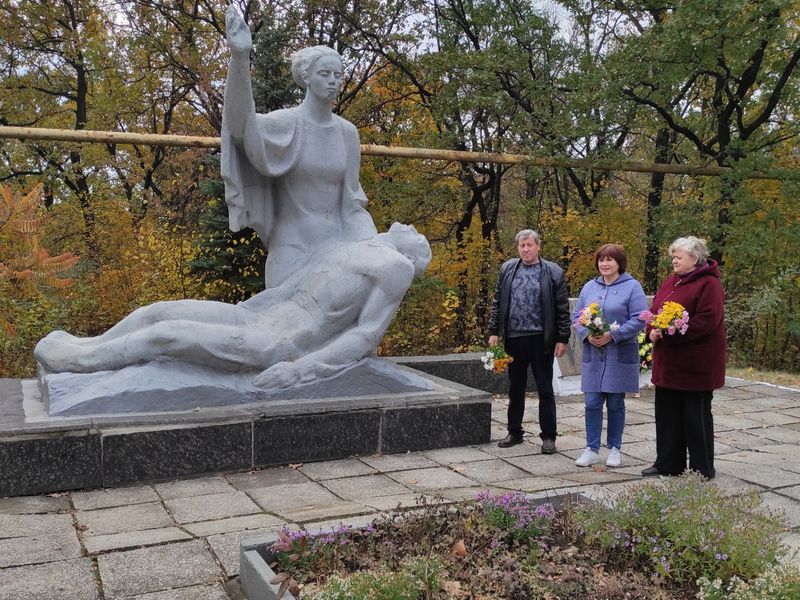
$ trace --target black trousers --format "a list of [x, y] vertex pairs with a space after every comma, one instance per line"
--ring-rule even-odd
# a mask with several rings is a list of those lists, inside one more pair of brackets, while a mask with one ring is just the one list
[[506, 352], [514, 359], [508, 367], [509, 386], [508, 431], [512, 434], [523, 434], [522, 422], [524, 414], [528, 367], [531, 366], [539, 400], [539, 422], [541, 430], [540, 438], [555, 440], [557, 434], [556, 423], [556, 404], [552, 385], [554, 356], [552, 351], [548, 351], [544, 348], [543, 335], [532, 335], [520, 337], [507, 338], [504, 345]]
[[713, 418], [711, 408], [713, 391], [683, 391], [656, 386], [655, 397], [655, 415], [657, 458], [654, 466], [664, 473], [671, 474], [679, 474], [686, 470], [686, 462], [687, 448], [689, 455], [689, 469], [700, 473], [709, 479], [715, 477], [714, 457]]

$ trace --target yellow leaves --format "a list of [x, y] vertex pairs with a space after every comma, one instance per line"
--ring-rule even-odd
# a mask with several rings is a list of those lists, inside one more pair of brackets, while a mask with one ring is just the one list
[[79, 260], [79, 256], [68, 252], [52, 257], [47, 250], [40, 246], [37, 234], [45, 220], [46, 216], [40, 213], [42, 209], [41, 197], [43, 186], [39, 184], [23, 196], [16, 195], [9, 186], [0, 186], [0, 235], [7, 231], [12, 234], [0, 248], [0, 277], [17, 285], [24, 284], [33, 286], [44, 285], [57, 289], [64, 289], [72, 283], [71, 279], [56, 277], [75, 266]]

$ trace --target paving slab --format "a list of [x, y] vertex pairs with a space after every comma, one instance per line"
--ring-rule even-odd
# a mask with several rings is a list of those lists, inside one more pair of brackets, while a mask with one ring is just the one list
[[464, 476], [443, 467], [436, 467], [425, 469], [414, 469], [406, 471], [402, 471], [389, 474], [392, 479], [416, 492], [438, 492], [447, 488], [466, 487], [474, 484], [473, 482]]
[[174, 481], [158, 484], [154, 486], [160, 497], [166, 500], [185, 497], [225, 493], [235, 491], [225, 478], [221, 477], [208, 477]]
[[496, 457], [507, 459], [511, 457], [527, 456], [540, 453], [541, 441], [537, 434], [535, 437], [528, 433], [523, 436], [523, 443], [507, 448], [500, 448], [497, 443], [507, 435], [507, 431], [504, 428], [502, 432], [488, 444], [480, 445], [475, 447]]
[[210, 584], [222, 578], [221, 571], [211, 554], [202, 541], [196, 540], [100, 555], [97, 560], [101, 579], [107, 596], [127, 596], [203, 584]]
[[755, 434], [759, 436], [775, 442], [786, 443], [798, 443], [800, 440], [800, 432], [790, 426], [783, 427], [781, 426], [774, 426], [760, 429]]
[[132, 600], [231, 600], [229, 596], [222, 585], [218, 583], [214, 583], [210, 585], [191, 586], [184, 588], [166, 590], [162, 592], [155, 592], [128, 597]]
[[732, 447], [741, 450], [754, 449], [763, 449], [763, 447], [781, 443], [780, 442], [767, 439], [760, 435], [755, 435], [754, 432], [760, 432], [764, 430], [752, 430], [748, 432], [742, 431], [730, 431], [715, 435], [715, 445], [717, 439], [726, 444]]
[[785, 425], [800, 422], [800, 416], [797, 416], [780, 412], [778, 412], [774, 411], [767, 411], [751, 413], [747, 413], [747, 418], [763, 425]]
[[488, 491], [496, 495], [502, 495], [509, 492], [491, 485], [476, 485], [474, 486], [452, 488], [441, 490], [442, 497], [452, 502], [469, 501], [475, 500], [479, 494], [484, 493]]
[[450, 467], [452, 470], [480, 484], [490, 484], [500, 481], [525, 478], [530, 474], [502, 459], [494, 458], [487, 461], [485, 460], [455, 464]]
[[505, 460], [522, 469], [531, 475], [542, 476], [549, 476], [572, 472], [577, 468], [574, 463], [574, 459], [568, 456], [561, 454], [546, 455], [538, 454], [533, 456], [511, 457]]
[[623, 464], [629, 464], [652, 463], [656, 457], [656, 448], [655, 441], [648, 441], [627, 443], [623, 441], [620, 451], [623, 456]]
[[795, 485], [783, 488], [782, 488], [777, 492], [783, 496], [788, 496], [796, 500], [800, 500], [800, 485]]
[[90, 510], [161, 501], [152, 486], [148, 486], [123, 487], [89, 491], [79, 491], [71, 493], [74, 506], [79, 510]]
[[733, 476], [769, 489], [780, 488], [800, 484], [800, 473], [795, 473], [767, 465], [753, 465], [724, 460], [716, 460], [715, 465], [716, 469], [729, 474]]
[[800, 504], [794, 499], [772, 492], [767, 492], [760, 495], [761, 501], [760, 508], [764, 508], [775, 512], [780, 515], [785, 516], [788, 527], [792, 529], [800, 527]]
[[93, 564], [90, 558], [73, 559], [34, 565], [15, 567], [0, 570], [0, 600], [92, 600], [101, 598], [97, 584]]
[[276, 530], [286, 524], [285, 520], [269, 514], [260, 513], [251, 515], [233, 517], [224, 519], [206, 521], [186, 524], [182, 528], [197, 537], [202, 537], [219, 534], [249, 530], [261, 529]]
[[86, 528], [86, 535], [92, 536], [112, 534], [124, 532], [170, 527], [176, 524], [167, 512], [162, 504], [158, 502], [151, 503], [139, 504], [86, 511], [77, 511], [76, 518], [79, 526]]
[[421, 499], [428, 503], [434, 501], [434, 496], [416, 493], [408, 493], [403, 494], [375, 497], [373, 498], [361, 499], [359, 503], [382, 512], [389, 512], [396, 509], [411, 508], [417, 507]]
[[582, 468], [576, 467], [580, 471], [566, 473], [560, 477], [574, 484], [584, 485], [595, 484], [602, 484], [626, 481], [632, 479], [641, 479], [640, 473], [635, 475], [623, 472], [617, 469], [596, 470], [591, 468]]
[[725, 461], [732, 461], [754, 465], [768, 465], [779, 466], [786, 461], [786, 457], [763, 450], [759, 449], [749, 449], [725, 454]]
[[335, 503], [340, 499], [319, 483], [313, 482], [293, 484], [263, 488], [253, 488], [246, 493], [264, 510], [271, 513], [280, 514], [307, 506]]
[[104, 535], [84, 536], [83, 542], [87, 552], [92, 555], [103, 552], [136, 548], [161, 544], [168, 542], [193, 539], [191, 535], [177, 527], [168, 527], [139, 531], [124, 532]]
[[[625, 425], [629, 426], [647, 424], [654, 424], [654, 418], [652, 415], [634, 411], [626, 410], [625, 419]], [[608, 421], [604, 418], [605, 425]], [[585, 427], [581, 429], [585, 431]]]
[[378, 471], [383, 473], [438, 466], [438, 464], [426, 456], [427, 453], [404, 453], [392, 455], [374, 455], [362, 457], [361, 460]]
[[791, 398], [785, 397], [778, 397], [758, 396], [760, 397], [752, 398], [731, 400], [724, 402], [724, 406], [730, 410], [739, 411], [743, 413], [771, 411], [779, 411], [797, 406], [797, 401]]
[[725, 415], [714, 415], [713, 419], [715, 432], [723, 432], [733, 430], [749, 430], [764, 427], [764, 424], [755, 420], [749, 418], [749, 412], [747, 417], [741, 414]]
[[324, 481], [323, 485], [336, 495], [344, 499], [362, 502], [366, 499], [389, 495], [400, 495], [408, 493], [409, 489], [384, 474], [371, 474], [358, 477], [351, 477]]
[[721, 471], [717, 469], [716, 477], [710, 484], [719, 489], [725, 496], [732, 496], [750, 494], [756, 494], [762, 492], [763, 488], [755, 484], [743, 480]]
[[290, 467], [278, 467], [273, 469], [258, 470], [241, 473], [227, 475], [227, 479], [234, 488], [243, 491], [258, 488], [262, 488], [311, 482], [311, 480], [297, 469]]
[[[495, 459], [495, 456], [475, 447], [458, 447], [454, 448], [447, 448], [427, 451], [422, 454], [439, 464], [444, 465], [449, 465], [457, 463], [463, 463]], [[411, 467], [415, 469], [420, 467]]]
[[346, 459], [304, 464], [298, 469], [310, 479], [320, 481], [330, 479], [342, 478], [374, 474], [376, 469], [359, 460], [353, 459]]
[[0, 568], [58, 561], [81, 557], [81, 547], [73, 527], [70, 531], [61, 531], [41, 532], [32, 536], [4, 538], [5, 534], [0, 531]]
[[352, 517], [375, 512], [359, 503], [342, 501], [333, 503], [314, 505], [309, 505], [290, 510], [286, 510], [282, 514], [288, 520], [304, 524], [313, 522], [338, 518]]
[[41, 535], [51, 535], [58, 536], [76, 534], [71, 514], [0, 514], [0, 538], [27, 537]]
[[229, 492], [187, 497], [179, 497], [163, 501], [166, 507], [178, 523], [189, 523], [258, 513], [262, 510], [242, 491], [230, 491]]
[[786, 547], [787, 553], [782, 562], [792, 564], [797, 568], [800, 568], [800, 534], [793, 532], [785, 535], [781, 540], [782, 544]]
[[227, 577], [234, 577], [239, 574], [240, 562], [240, 558], [239, 554], [240, 548], [240, 543], [245, 540], [257, 537], [263, 537], [277, 532], [281, 527], [269, 528], [256, 529], [211, 535], [207, 539], [213, 553], [222, 565]]
[[0, 514], [37, 514], [46, 513], [65, 512], [71, 509], [69, 496], [66, 492], [47, 496], [25, 496], [6, 498], [0, 498]]
[[563, 478], [543, 477], [525, 477], [525, 478], [494, 482], [492, 487], [508, 491], [538, 492], [538, 491], [557, 488], [567, 486], [574, 483]]
[[305, 524], [305, 529], [312, 535], [323, 535], [335, 530], [348, 529], [358, 529], [366, 527], [381, 519], [382, 515], [373, 513], [339, 519], [332, 519]]

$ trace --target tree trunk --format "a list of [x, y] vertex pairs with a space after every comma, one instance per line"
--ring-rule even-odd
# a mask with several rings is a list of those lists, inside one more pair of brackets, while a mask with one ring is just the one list
[[[657, 235], [657, 214], [661, 206], [665, 174], [655, 172], [651, 174], [650, 186], [647, 201], [646, 244], [643, 285], [647, 293], [655, 293], [658, 287], [659, 241]], [[670, 162], [670, 146], [676, 135], [666, 128], [660, 128], [657, 133], [655, 139], [655, 162], [666, 164]]]

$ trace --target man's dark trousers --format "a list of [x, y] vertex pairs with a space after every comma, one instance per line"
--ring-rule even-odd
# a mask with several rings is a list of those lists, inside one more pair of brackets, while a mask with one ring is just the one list
[[541, 430], [540, 438], [555, 440], [557, 435], [555, 398], [552, 385], [554, 356], [552, 351], [545, 352], [543, 335], [537, 334], [518, 337], [507, 338], [504, 345], [507, 353], [514, 359], [509, 365], [509, 391], [508, 430], [511, 435], [523, 435], [522, 423], [525, 406], [525, 393], [527, 385], [527, 374], [529, 364], [532, 370], [539, 400], [539, 422]]

